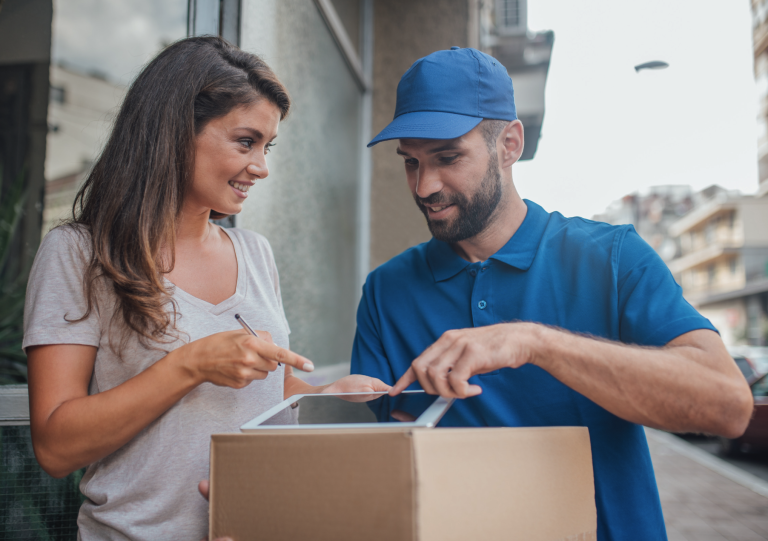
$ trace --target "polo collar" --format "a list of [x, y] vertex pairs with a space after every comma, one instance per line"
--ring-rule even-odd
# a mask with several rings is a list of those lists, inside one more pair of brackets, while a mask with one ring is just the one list
[[[526, 198], [527, 212], [523, 222], [509, 241], [496, 253], [489, 257], [525, 272], [529, 269], [535, 257], [550, 215], [540, 206]], [[436, 282], [443, 281], [453, 277], [471, 264], [453, 251], [449, 244], [432, 238], [427, 245], [426, 253], [427, 261]]]

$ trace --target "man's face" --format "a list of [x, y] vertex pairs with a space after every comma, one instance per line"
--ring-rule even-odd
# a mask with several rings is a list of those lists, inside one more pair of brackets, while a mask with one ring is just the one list
[[426, 217], [430, 231], [436, 239], [449, 243], [454, 243], [474, 237], [487, 228], [502, 198], [503, 190], [496, 149], [489, 152], [480, 130], [476, 128], [463, 136], [453, 140], [435, 140], [401, 139], [397, 152], [404, 157], [407, 180], [416, 204]]

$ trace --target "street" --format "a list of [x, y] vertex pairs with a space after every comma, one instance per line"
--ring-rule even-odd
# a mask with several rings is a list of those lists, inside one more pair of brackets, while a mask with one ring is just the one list
[[760, 454], [744, 454], [737, 457], [729, 457], [723, 456], [720, 452], [719, 442], [716, 438], [699, 435], [679, 435], [678, 437], [715, 456], [768, 482], [768, 453]]
[[646, 429], [667, 530], [669, 541], [768, 541], [768, 482], [717, 458], [682, 439], [668, 433]]

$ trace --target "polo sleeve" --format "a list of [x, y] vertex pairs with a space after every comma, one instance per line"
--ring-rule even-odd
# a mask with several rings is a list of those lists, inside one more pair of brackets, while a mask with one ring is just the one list
[[370, 282], [366, 282], [361, 300], [358, 307], [357, 316], [357, 327], [353, 347], [350, 374], [361, 374], [377, 378], [390, 385], [394, 384], [396, 379], [386, 355], [380, 334], [380, 327], [378, 315], [375, 309], [375, 298]]
[[619, 310], [619, 321], [620, 338], [622, 342], [641, 345], [660, 347], [679, 336], [693, 330], [708, 329], [717, 332], [716, 328], [683, 298], [682, 289], [675, 281], [668, 267], [658, 255], [637, 233], [632, 226], [628, 226], [618, 239], [617, 262], [616, 260]]

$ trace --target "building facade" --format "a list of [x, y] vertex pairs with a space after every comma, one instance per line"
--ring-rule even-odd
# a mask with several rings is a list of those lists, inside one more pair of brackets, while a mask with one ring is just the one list
[[594, 220], [617, 225], [628, 224], [633, 225], [638, 234], [661, 256], [664, 261], [669, 261], [679, 255], [680, 249], [678, 243], [668, 235], [668, 227], [693, 209], [702, 196], [695, 193], [689, 185], [664, 185], [651, 187], [646, 193], [635, 193], [627, 195], [611, 204], [605, 212], [594, 216]]
[[768, 0], [751, 0], [753, 23], [754, 69], [757, 93], [757, 117], [758, 155], [759, 195], [768, 195]]
[[681, 249], [680, 256], [669, 262], [670, 269], [683, 288], [686, 299], [717, 327], [727, 345], [746, 344], [759, 347], [768, 343], [768, 244], [768, 198], [721, 193], [708, 203], [703, 205], [670, 226], [668, 234], [678, 242]]

